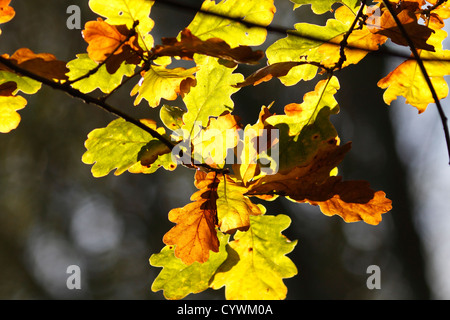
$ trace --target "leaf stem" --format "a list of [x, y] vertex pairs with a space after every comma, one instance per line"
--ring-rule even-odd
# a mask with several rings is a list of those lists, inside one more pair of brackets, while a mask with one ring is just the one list
[[397, 25], [403, 36], [407, 42], [414, 57], [425, 79], [431, 93], [435, 102], [442, 124], [446, 141], [449, 158], [449, 166], [450, 164], [450, 137], [447, 120], [448, 120], [443, 109], [438, 96], [433, 85], [423, 62], [414, 44], [403, 25], [397, 16], [395, 11], [389, 1], [383, 0], [384, 4], [394, 19]]

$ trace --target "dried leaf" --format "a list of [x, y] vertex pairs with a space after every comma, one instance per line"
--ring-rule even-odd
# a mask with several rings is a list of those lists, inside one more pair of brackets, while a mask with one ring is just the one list
[[202, 263], [208, 261], [210, 255], [210, 251], [219, 252], [219, 242], [216, 231], [217, 215], [217, 209], [216, 205], [218, 180], [216, 178], [216, 173], [212, 172], [207, 175], [198, 171], [196, 174], [196, 179], [195, 184], [199, 191], [195, 192], [191, 197], [192, 202], [181, 208], [172, 209], [169, 213], [169, 220], [177, 224], [163, 236], [164, 243], [168, 245], [175, 245], [175, 255], [183, 261], [186, 265], [190, 265], [196, 261]]
[[164, 56], [179, 57], [188, 60], [192, 60], [195, 53], [207, 55], [238, 63], [255, 64], [265, 55], [262, 51], [253, 51], [249, 46], [239, 46], [232, 49], [224, 40], [217, 38], [211, 38], [204, 41], [192, 34], [190, 30], [186, 28], [180, 33], [180, 41], [176, 38], [163, 38], [162, 40], [163, 44], [157, 46], [153, 49], [153, 53], [157, 56]]

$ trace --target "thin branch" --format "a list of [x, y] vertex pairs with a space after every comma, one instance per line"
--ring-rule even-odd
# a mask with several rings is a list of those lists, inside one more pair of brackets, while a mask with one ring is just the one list
[[340, 70], [346, 60], [345, 50], [348, 46], [348, 40], [350, 36], [355, 29], [357, 22], [363, 17], [364, 13], [363, 11], [366, 5], [366, 0], [362, 0], [361, 3], [360, 8], [354, 20], [353, 21], [351, 26], [344, 36], [341, 42], [340, 43], [340, 58], [333, 69], [336, 70]]
[[[406, 40], [415, 59], [425, 79], [434, 100], [441, 119], [442, 124], [445, 136], [449, 158], [450, 159], [450, 137], [447, 121], [448, 120], [443, 109], [438, 96], [433, 85], [423, 62], [414, 44], [403, 25], [397, 16], [396, 12], [394, 10], [389, 1], [383, 0], [384, 4], [394, 19], [401, 32], [403, 36]], [[449, 165], [450, 161], [449, 159]]]
[[101, 99], [96, 98], [81, 92], [67, 85], [45, 78], [18, 66], [5, 57], [0, 56], [0, 62], [16, 73], [27, 77], [46, 85], [54, 89], [62, 91], [75, 98], [81, 99], [86, 103], [95, 105], [110, 113], [115, 115], [133, 124], [147, 132], [167, 146], [172, 151], [174, 144], [156, 131], [134, 118], [110, 105]]

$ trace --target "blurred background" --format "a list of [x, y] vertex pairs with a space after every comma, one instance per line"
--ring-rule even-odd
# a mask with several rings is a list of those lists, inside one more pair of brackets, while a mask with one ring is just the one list
[[[0, 135], [0, 299], [163, 299], [162, 292], [151, 292], [151, 284], [161, 269], [149, 266], [148, 258], [163, 248], [162, 237], [174, 225], [166, 218], [170, 209], [186, 205], [194, 189], [192, 171], [180, 167], [173, 174], [162, 169], [151, 175], [124, 174], [96, 179], [92, 177], [89, 166], [81, 162], [86, 136], [93, 129], [106, 126], [114, 118], [102, 111], [45, 86], [37, 95], [27, 97], [28, 105], [21, 111], [22, 123], [12, 133]], [[284, 233], [289, 239], [298, 239], [298, 245], [289, 256], [298, 267], [299, 275], [285, 281], [288, 288], [288, 299], [450, 299], [450, 281], [446, 275], [450, 265], [450, 169], [441, 123], [434, 105], [421, 115], [401, 100], [389, 107], [384, 104], [377, 82], [403, 60], [382, 55], [371, 55], [355, 66], [351, 66], [337, 73], [342, 87], [336, 96], [342, 112], [332, 119], [343, 142], [353, 141], [353, 148], [339, 169], [344, 178], [368, 180], [375, 190], [384, 190], [393, 202], [394, 209], [383, 216], [383, 220], [377, 227], [361, 223], [346, 224], [339, 217], [325, 217], [317, 208], [281, 200], [265, 204], [269, 214], [289, 214], [293, 223]], [[12, 21], [1, 26], [0, 53], [11, 53], [24, 46], [37, 53], [50, 52], [61, 60], [69, 61], [87, 49], [80, 30], [66, 29], [67, 7], [75, 3], [81, 8], [82, 27], [86, 21], [97, 19], [84, 1], [40, 0], [12, 0], [17, 15]], [[303, 101], [303, 95], [312, 89], [320, 78], [286, 88], [277, 80], [241, 90], [233, 96], [235, 111], [246, 122], [254, 123], [261, 106], [275, 102], [273, 111], [281, 113], [285, 104]], [[157, 44], [161, 37], [173, 37], [192, 20], [194, 13], [158, 3], [153, 6], [151, 15], [156, 24], [152, 33]], [[287, 0], [276, 0], [277, 13], [273, 24], [291, 29], [296, 22], [305, 21], [323, 24], [328, 15], [317, 17], [306, 6], [292, 12], [292, 3]], [[150, 117], [156, 115], [144, 102], [135, 107], [130, 95], [132, 83], [110, 99], [110, 103], [136, 116]], [[68, 290], [66, 285], [68, 265], [78, 265], [81, 269], [81, 290]], [[368, 290], [366, 268], [377, 264], [381, 270], [381, 290]], [[187, 299], [223, 299], [224, 288], [188, 296]], [[256, 69], [242, 66], [239, 71], [247, 76]], [[266, 43], [271, 43], [284, 35], [269, 34]], [[445, 111], [450, 114], [449, 101], [443, 100]], [[182, 1], [198, 6], [200, 1]]]

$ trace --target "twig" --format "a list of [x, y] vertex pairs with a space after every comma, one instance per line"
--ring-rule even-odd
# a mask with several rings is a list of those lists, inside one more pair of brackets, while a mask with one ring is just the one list
[[403, 25], [397, 16], [394, 10], [389, 1], [383, 0], [384, 4], [394, 19], [403, 36], [407, 42], [414, 57], [425, 79], [431, 93], [435, 102], [436, 106], [440, 116], [444, 131], [447, 146], [447, 150], [449, 155], [449, 165], [450, 163], [450, 136], [447, 121], [448, 120], [443, 109], [438, 96], [433, 85], [423, 62], [414, 44]]
[[366, 0], [362, 0], [361, 3], [360, 8], [348, 31], [347, 31], [342, 40], [340, 43], [340, 58], [333, 69], [334, 70], [340, 70], [346, 60], [345, 50], [348, 46], [348, 40], [350, 36], [354, 30], [358, 21], [364, 15], [363, 11], [366, 5]]
[[156, 131], [134, 118], [110, 105], [101, 99], [96, 98], [81, 92], [78, 90], [66, 85], [65, 83], [59, 83], [36, 74], [18, 66], [5, 57], [0, 56], [0, 62], [16, 73], [30, 78], [57, 90], [65, 92], [71, 96], [82, 100], [86, 103], [96, 105], [104, 110], [133, 124], [147, 132], [167, 146], [172, 151], [174, 144]]

